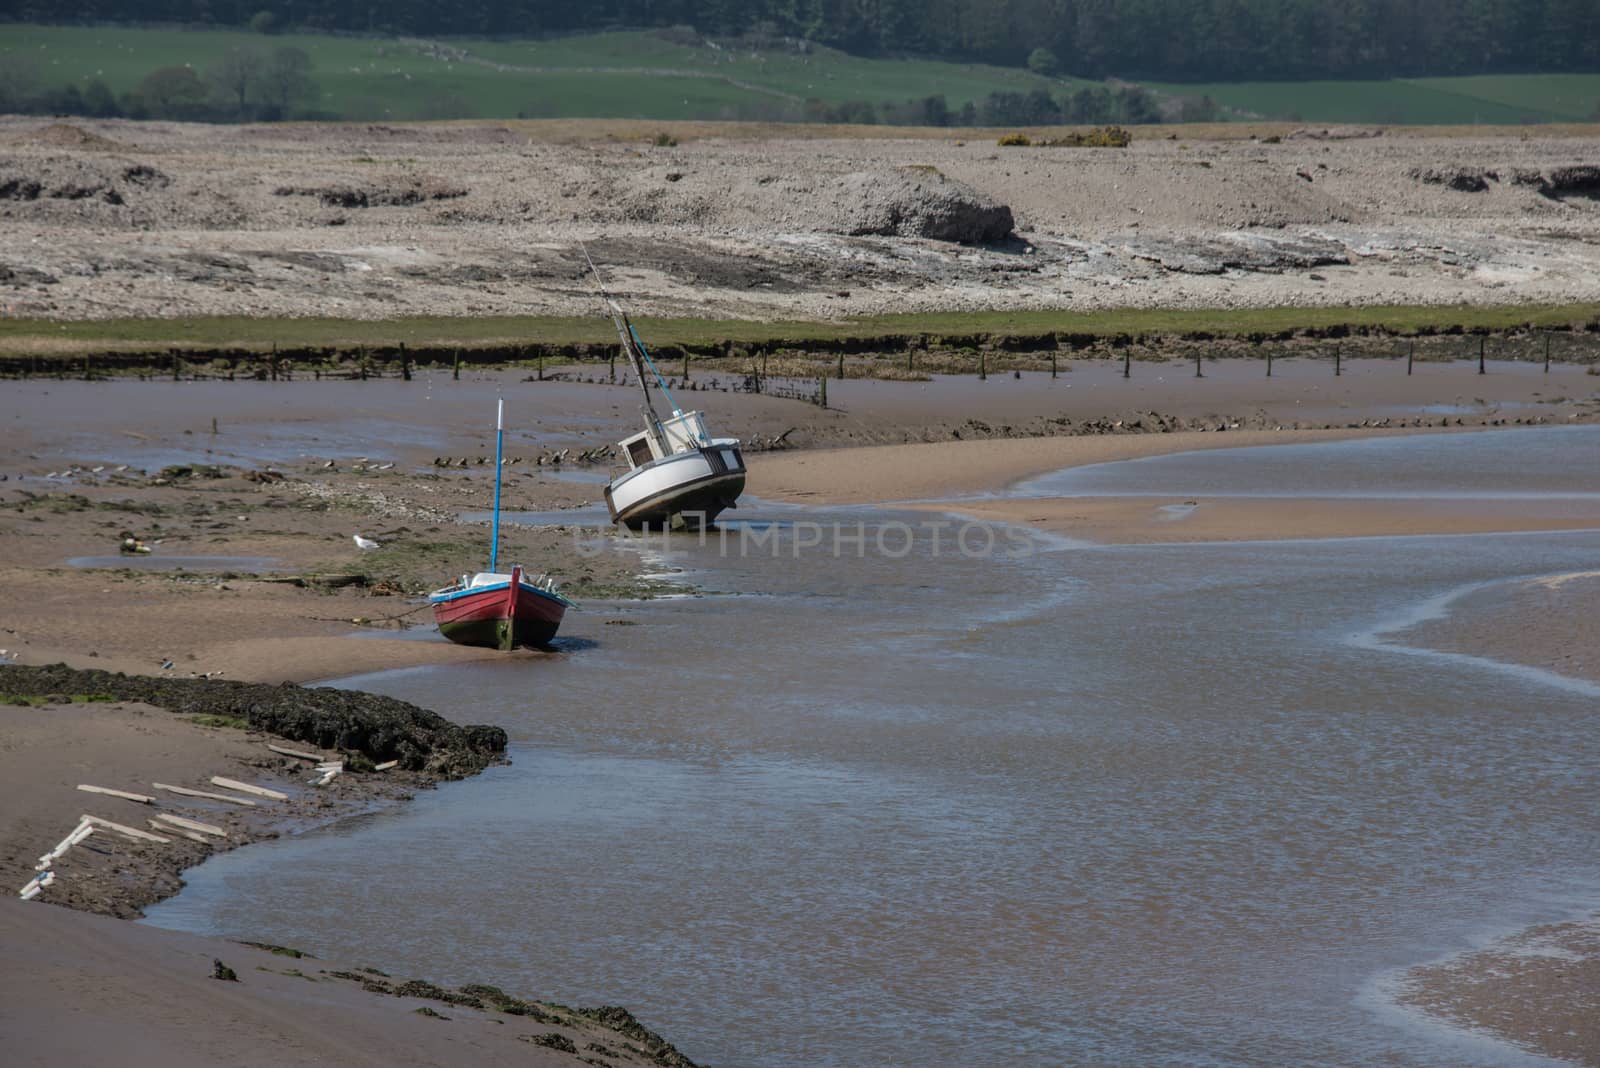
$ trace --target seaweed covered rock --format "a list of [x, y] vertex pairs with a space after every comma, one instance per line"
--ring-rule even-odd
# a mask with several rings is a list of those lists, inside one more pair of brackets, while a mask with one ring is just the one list
[[76, 669], [59, 664], [44, 667], [0, 666], [0, 695], [96, 694], [118, 700], [139, 701], [182, 714], [205, 714], [238, 717], [254, 729], [329, 749], [362, 754], [375, 763], [397, 760], [401, 767], [448, 779], [468, 776], [501, 759], [508, 739], [501, 728], [485, 725], [459, 726], [428, 710], [393, 698], [356, 691], [303, 687], [290, 683], [272, 685], [220, 680], [162, 678]]
[[1011, 209], [966, 184], [950, 179], [933, 167], [902, 167], [889, 171], [861, 172], [844, 177], [838, 203], [843, 206], [843, 217], [825, 228], [852, 235], [908, 236], [968, 244], [988, 244], [1002, 241], [1012, 232], [1015, 222]]
[[625, 1008], [618, 1006], [603, 1006], [596, 1008], [580, 1008], [574, 1013], [579, 1017], [593, 1021], [625, 1037], [640, 1043], [653, 1062], [666, 1068], [696, 1068], [695, 1064], [657, 1033], [646, 1028]]

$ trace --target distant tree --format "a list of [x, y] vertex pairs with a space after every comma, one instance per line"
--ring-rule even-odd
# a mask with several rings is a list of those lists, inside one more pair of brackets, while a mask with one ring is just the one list
[[94, 77], [83, 90], [84, 113], [93, 117], [114, 117], [120, 114], [121, 110], [113, 93], [103, 80]]
[[1042, 76], [1053, 77], [1060, 72], [1060, 62], [1056, 54], [1047, 48], [1040, 47], [1032, 50], [1027, 57], [1026, 64], [1029, 70]]
[[1139, 87], [1129, 86], [1118, 90], [1115, 94], [1115, 108], [1119, 121], [1128, 124], [1155, 124], [1161, 121], [1159, 109], [1153, 96], [1147, 91]]
[[137, 93], [140, 108], [159, 118], [195, 118], [203, 111], [208, 90], [198, 75], [190, 66], [171, 66], [154, 71], [141, 81]]
[[1179, 97], [1176, 102], [1176, 120], [1184, 123], [1201, 122], [1211, 122], [1216, 120], [1218, 111], [1215, 101], [1207, 95]]
[[1110, 122], [1115, 118], [1110, 90], [1104, 87], [1086, 88], [1075, 91], [1067, 97], [1063, 109], [1063, 117], [1066, 122], [1074, 124], [1100, 124]]
[[266, 106], [266, 117], [276, 119], [287, 117], [294, 105], [308, 98], [314, 93], [315, 84], [311, 78], [312, 62], [310, 56], [301, 49], [289, 46], [279, 46], [273, 50], [259, 77], [259, 91]]
[[259, 10], [250, 19], [248, 25], [253, 32], [261, 34], [270, 34], [276, 32], [278, 25], [278, 18], [271, 10]]
[[267, 67], [267, 60], [263, 51], [257, 48], [236, 48], [227, 52], [206, 70], [206, 78], [233, 110], [237, 118], [244, 119], [250, 115], [249, 99], [252, 91], [256, 91], [263, 72]]

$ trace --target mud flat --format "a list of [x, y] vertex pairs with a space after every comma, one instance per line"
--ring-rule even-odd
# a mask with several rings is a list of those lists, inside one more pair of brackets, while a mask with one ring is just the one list
[[1600, 571], [1584, 571], [1517, 579], [1466, 592], [1449, 600], [1440, 616], [1394, 634], [1393, 639], [1404, 644], [1539, 669], [1556, 675], [1600, 684]]
[[[0, 900], [0, 950], [10, 965], [0, 977], [0, 1014], [11, 1064], [98, 1063], [113, 1044], [120, 1064], [205, 1065], [222, 1058], [240, 1064], [441, 1064], [458, 1062], [568, 1064], [599, 1053], [608, 1063], [686, 1065], [691, 1062], [619, 1007], [583, 1010], [520, 998], [488, 985], [446, 990], [423, 979], [398, 979], [370, 966], [317, 960], [290, 948], [200, 938], [117, 921], [180, 889], [182, 871], [214, 853], [406, 800], [413, 793], [504, 759], [505, 732], [489, 727], [458, 727], [404, 702], [354, 692], [117, 675], [92, 670], [0, 667], [0, 865], [11, 888], [33, 879], [35, 858], [47, 852], [86, 814], [97, 819], [95, 832], [53, 861], [54, 880], [34, 901]], [[313, 756], [343, 763], [348, 771], [317, 787]], [[79, 783], [120, 791], [148, 801], [79, 789]], [[255, 793], [218, 783], [213, 777], [258, 788]]]
[[1567, 1063], [1589, 1066], [1600, 1065], [1600, 918], [1599, 914], [1584, 919], [1535, 926], [1447, 960], [1411, 969], [1397, 980], [1395, 1000], [1468, 1030], [1489, 1034], [1523, 1048]]

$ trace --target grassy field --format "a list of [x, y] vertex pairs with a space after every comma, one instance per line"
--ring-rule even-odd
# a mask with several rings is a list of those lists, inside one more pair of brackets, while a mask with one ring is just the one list
[[1514, 125], [1530, 122], [1564, 122], [1592, 120], [1600, 110], [1600, 74], [1586, 75], [1514, 75], [1381, 81], [1335, 81], [1192, 84], [1145, 83], [1149, 89], [1169, 95], [1207, 95], [1240, 117], [1311, 122], [1378, 123], [1392, 125]]
[[615, 33], [548, 41], [511, 42], [453, 39], [438, 46], [381, 39], [283, 34], [16, 25], [0, 26], [0, 62], [15, 54], [31, 59], [43, 86], [80, 85], [98, 76], [117, 94], [133, 89], [152, 70], [186, 63], [202, 71], [230, 49], [292, 46], [310, 55], [319, 92], [314, 108], [352, 119], [617, 117], [639, 119], [798, 119], [802, 100], [899, 102], [942, 93], [952, 108], [998, 91], [1060, 90], [1069, 84], [1016, 69], [920, 61], [859, 59], [823, 49], [812, 55], [742, 52], [674, 44], [649, 33]]
[[[788, 322], [688, 319], [638, 319], [639, 330], [650, 346], [743, 344], [778, 347], [890, 337], [969, 338], [1035, 337], [1050, 333], [1101, 337], [1179, 335], [1248, 337], [1343, 329], [1398, 334], [1561, 327], [1600, 322], [1600, 303], [1548, 306], [1403, 306], [1205, 310], [1123, 309], [1087, 313], [1056, 311], [892, 315], [836, 321]], [[268, 350], [271, 346], [353, 349], [397, 344], [440, 347], [605, 345], [615, 341], [610, 322], [599, 317], [527, 317], [417, 318], [371, 321], [318, 318], [262, 319], [239, 317], [78, 321], [0, 320], [0, 354], [56, 357], [101, 351], [157, 352], [172, 348]]]
[[[1091, 83], [1043, 77], [1015, 68], [904, 59], [863, 59], [824, 49], [802, 54], [675, 43], [651, 32], [612, 33], [539, 41], [452, 40], [430, 43], [334, 36], [0, 24], [0, 63], [27, 61], [44, 89], [101, 79], [117, 94], [134, 89], [145, 75], [159, 68], [185, 64], [203, 70], [232, 48], [292, 46], [311, 56], [319, 95], [309, 106], [346, 119], [381, 120], [477, 117], [486, 119], [611, 117], [639, 120], [793, 120], [801, 117], [802, 101], [898, 103], [942, 93], [952, 110], [993, 93], [1046, 89], [1058, 95]], [[1599, 73], [1586, 75], [1528, 75], [1352, 82], [1200, 84], [1146, 83], [1153, 91], [1170, 96], [1209, 96], [1241, 118], [1404, 125], [1590, 121], [1600, 109]]]

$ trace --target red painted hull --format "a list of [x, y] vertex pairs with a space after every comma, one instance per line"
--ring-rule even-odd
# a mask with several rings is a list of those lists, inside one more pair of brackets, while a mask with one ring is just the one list
[[521, 567], [515, 567], [509, 583], [480, 590], [442, 591], [433, 603], [436, 623], [444, 636], [460, 644], [509, 650], [519, 646], [536, 647], [546, 645], [556, 635], [567, 606], [565, 599], [521, 582]]

